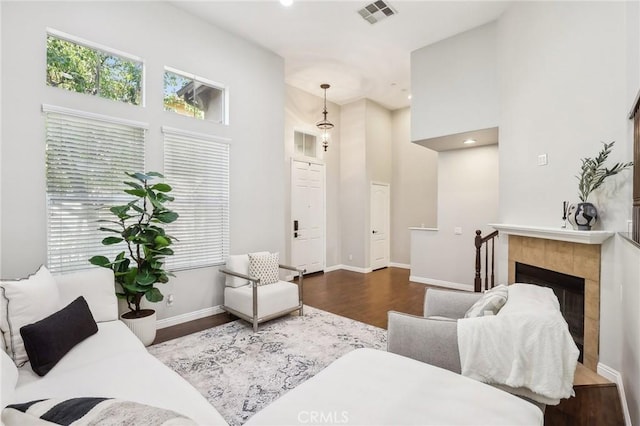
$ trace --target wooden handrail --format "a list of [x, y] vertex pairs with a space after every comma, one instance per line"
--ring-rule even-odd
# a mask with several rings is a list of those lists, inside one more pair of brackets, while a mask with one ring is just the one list
[[[495, 263], [495, 239], [498, 235], [498, 231], [495, 231], [484, 237], [482, 237], [482, 230], [476, 230], [475, 243], [476, 252], [475, 267], [474, 292], [482, 292], [483, 282], [481, 275], [482, 266], [481, 251], [482, 246], [485, 246], [485, 263], [484, 289], [494, 288], [495, 282], [495, 275], [494, 271]], [[491, 242], [491, 271], [489, 276], [489, 254], [488, 250], [489, 242]]]

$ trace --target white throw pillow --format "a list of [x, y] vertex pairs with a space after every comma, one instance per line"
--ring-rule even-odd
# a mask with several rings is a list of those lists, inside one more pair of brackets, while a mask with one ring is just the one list
[[4, 408], [5, 406], [14, 402], [15, 389], [18, 379], [18, 369], [10, 357], [3, 351], [2, 350], [0, 356], [1, 378], [2, 376], [1, 385], [1, 389], [0, 400], [1, 408]]
[[506, 285], [499, 285], [485, 292], [465, 314], [464, 318], [473, 318], [488, 315], [496, 315], [505, 304], [508, 297], [508, 289]]
[[28, 358], [20, 332], [21, 327], [38, 321], [56, 312], [62, 307], [58, 287], [53, 277], [43, 264], [35, 274], [21, 280], [0, 282], [4, 302], [0, 328], [3, 332], [8, 349], [8, 353], [18, 367], [27, 362]]
[[61, 306], [66, 306], [80, 296], [84, 297], [96, 322], [101, 322], [118, 320], [118, 302], [115, 293], [115, 287], [114, 274], [112, 270], [101, 267], [96, 267], [85, 270], [68, 274], [56, 275], [55, 278], [60, 294]]
[[259, 285], [266, 285], [275, 283], [279, 281], [279, 253], [266, 253], [268, 254], [248, 253], [249, 261], [249, 275], [260, 279]]

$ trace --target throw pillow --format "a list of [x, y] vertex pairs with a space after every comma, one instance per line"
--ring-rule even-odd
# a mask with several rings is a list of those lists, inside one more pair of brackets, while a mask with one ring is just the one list
[[176, 412], [135, 402], [109, 398], [93, 397], [80, 397], [63, 400], [59, 399], [48, 399], [10, 405], [3, 410], [2, 418], [8, 426], [31, 424], [50, 424], [67, 425], [71, 424], [94, 425], [133, 425], [142, 424], [150, 426], [173, 426], [178, 425], [185, 426], [197, 425], [194, 421]]
[[508, 297], [508, 289], [506, 285], [499, 285], [485, 292], [465, 314], [464, 318], [469, 318], [480, 317], [486, 315], [496, 315], [506, 302]]
[[57, 285], [53, 277], [45, 266], [41, 266], [37, 272], [25, 279], [14, 281], [6, 281], [0, 282], [3, 302], [2, 306], [3, 310], [0, 321], [0, 328], [4, 334], [8, 352], [18, 367], [22, 366], [28, 359], [20, 332], [20, 328], [28, 324], [33, 323], [59, 310], [61, 306], [59, 293]]
[[98, 328], [84, 297], [80, 296], [63, 309], [33, 324], [27, 325], [20, 329], [26, 351], [34, 372], [40, 376], [44, 376], [76, 345], [97, 332]]
[[279, 280], [279, 253], [269, 253], [265, 254], [251, 253], [249, 255], [249, 275], [260, 279], [259, 285], [266, 285], [278, 282]]

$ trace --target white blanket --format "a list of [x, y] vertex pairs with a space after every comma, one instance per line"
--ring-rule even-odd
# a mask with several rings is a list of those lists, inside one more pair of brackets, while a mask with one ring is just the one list
[[519, 394], [545, 404], [554, 405], [558, 404], [560, 399], [567, 398], [573, 395], [573, 380], [579, 352], [571, 336], [566, 322], [560, 313], [557, 299], [551, 289], [530, 284], [514, 284], [509, 286], [509, 296], [506, 304], [496, 316], [462, 319], [457, 321], [458, 340], [462, 375], [485, 383], [494, 384], [513, 393]]

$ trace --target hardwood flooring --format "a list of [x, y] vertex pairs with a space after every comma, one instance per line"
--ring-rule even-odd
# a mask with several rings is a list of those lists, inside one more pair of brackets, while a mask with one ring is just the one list
[[[430, 286], [409, 282], [409, 270], [397, 268], [385, 268], [368, 274], [364, 274], [340, 270], [326, 273], [312, 274], [304, 278], [304, 304], [323, 310], [386, 329], [387, 325], [387, 312], [393, 310], [422, 316], [425, 290]], [[624, 419], [616, 385], [583, 367], [577, 370], [575, 384], [576, 397], [563, 401], [557, 406], [546, 407], [545, 426], [601, 425], [624, 425]], [[234, 320], [232, 315], [224, 313], [158, 330], [154, 344], [199, 331]]]

